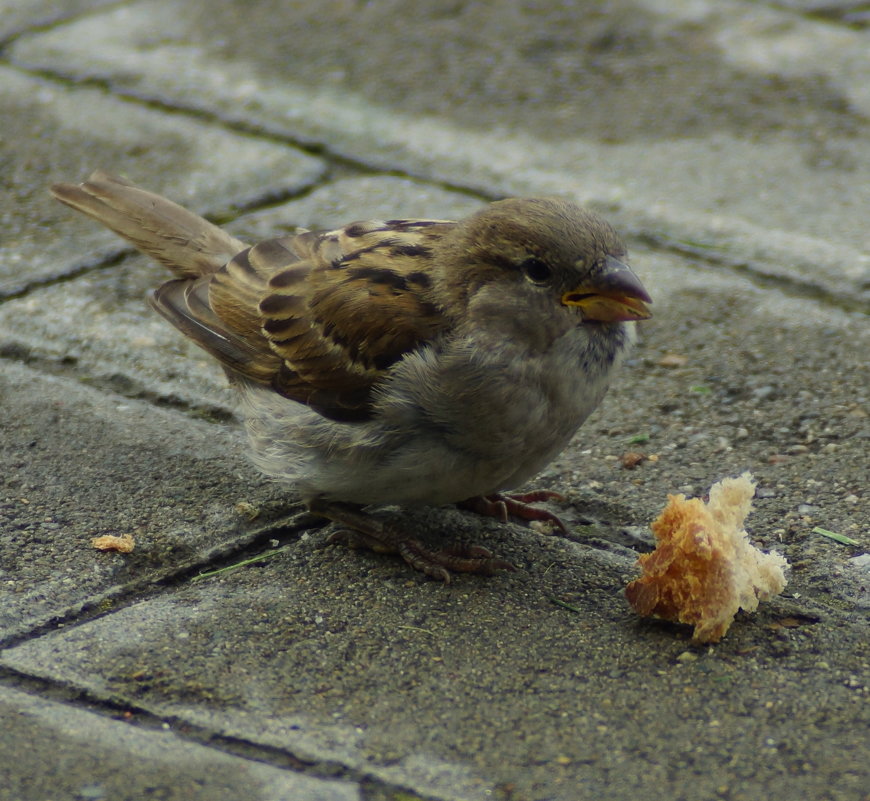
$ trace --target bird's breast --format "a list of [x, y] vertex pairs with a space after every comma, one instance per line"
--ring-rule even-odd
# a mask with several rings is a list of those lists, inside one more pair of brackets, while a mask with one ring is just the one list
[[512, 340], [468, 339], [449, 343], [439, 350], [427, 349], [406, 360], [393, 378], [386, 397], [397, 400], [402, 411], [413, 418], [412, 426], [438, 432], [452, 447], [484, 459], [513, 461], [562, 447], [603, 398], [613, 369], [627, 342], [621, 327], [614, 326], [608, 336], [575, 329], [558, 338], [544, 351], [533, 351]]

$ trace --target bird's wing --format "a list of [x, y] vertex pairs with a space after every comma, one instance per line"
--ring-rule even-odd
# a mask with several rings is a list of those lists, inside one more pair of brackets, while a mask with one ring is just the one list
[[195, 279], [170, 281], [154, 293], [153, 304], [164, 316], [222, 363], [230, 373], [273, 387], [280, 394], [305, 404], [334, 419], [360, 419], [368, 416], [373, 387], [403, 355], [434, 339], [448, 324], [443, 312], [427, 300], [433, 243], [454, 224], [435, 220], [394, 220], [355, 223], [333, 231], [304, 233], [265, 241], [241, 251], [215, 273]]

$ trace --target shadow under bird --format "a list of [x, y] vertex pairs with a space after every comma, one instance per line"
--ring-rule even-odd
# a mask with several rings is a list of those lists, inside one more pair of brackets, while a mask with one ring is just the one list
[[615, 368], [633, 339], [632, 322], [648, 318], [650, 297], [626, 262], [626, 249], [612, 227], [595, 213], [557, 198], [506, 199], [489, 204], [464, 220], [400, 219], [355, 222], [341, 228], [273, 238], [250, 246], [176, 203], [98, 170], [81, 184], [56, 184], [51, 188], [55, 198], [97, 220], [170, 269], [174, 277], [152, 292], [151, 302], [155, 309], [220, 363], [238, 392], [255, 463], [265, 474], [288, 484], [313, 512], [340, 524], [346, 541], [400, 554], [411, 566], [445, 582], [453, 571], [488, 573], [512, 567], [482, 547], [468, 544], [433, 550], [400, 526], [370, 513], [370, 506], [458, 505], [486, 514], [548, 520], [565, 528], [554, 514], [531, 504], [557, 495], [544, 491], [515, 495], [505, 494], [533, 477], [561, 452], [604, 395]]

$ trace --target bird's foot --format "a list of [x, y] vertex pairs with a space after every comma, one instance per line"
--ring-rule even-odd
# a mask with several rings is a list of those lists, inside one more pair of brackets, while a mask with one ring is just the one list
[[500, 570], [516, 570], [513, 565], [496, 557], [485, 547], [469, 544], [459, 544], [438, 550], [429, 549], [418, 540], [408, 535], [386, 521], [365, 513], [353, 505], [315, 501], [310, 506], [311, 511], [336, 523], [342, 527], [329, 537], [329, 542], [340, 542], [351, 547], [365, 547], [379, 553], [395, 553], [400, 555], [410, 566], [434, 579], [450, 584], [452, 572], [459, 572], [491, 575]]
[[486, 516], [496, 517], [502, 522], [508, 522], [511, 516], [522, 519], [548, 522], [567, 535], [568, 529], [564, 522], [555, 514], [545, 509], [539, 508], [531, 504], [549, 500], [566, 501], [565, 497], [556, 492], [548, 490], [538, 490], [525, 493], [513, 494], [505, 494], [497, 493], [484, 496], [477, 496], [458, 503], [458, 507]]

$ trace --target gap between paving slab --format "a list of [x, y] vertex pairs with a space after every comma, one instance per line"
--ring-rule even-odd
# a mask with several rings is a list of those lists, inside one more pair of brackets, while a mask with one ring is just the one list
[[236, 216], [245, 206], [300, 193], [324, 178], [326, 163], [289, 146], [242, 135], [177, 114], [170, 115], [125, 102], [94, 89], [68, 87], [36, 79], [0, 65], [0, 115], [4, 120], [2, 150], [12, 166], [5, 174], [6, 188], [0, 200], [4, 231], [0, 247], [0, 298], [15, 295], [30, 286], [69, 276], [113, 258], [125, 249], [124, 243], [113, 234], [52, 200], [47, 190], [52, 181], [81, 181], [96, 167], [122, 173], [135, 170], [131, 177], [195, 210], [219, 216]]
[[[120, 596], [152, 587], [158, 581], [208, 563], [231, 550], [239, 550], [275, 531], [292, 532], [294, 506], [286, 491], [265, 482], [245, 460], [239, 437], [231, 430], [133, 400], [91, 389], [73, 380], [43, 375], [8, 361], [0, 369], [0, 391], [4, 436], [0, 445], [3, 465], [0, 528], [5, 533], [0, 544], [0, 639], [8, 641], [86, 607], [106, 612]], [[130, 555], [97, 552], [90, 544], [91, 538], [106, 534], [133, 534], [137, 549]], [[250, 521], [251, 509], [262, 512]]]
[[199, 745], [169, 730], [141, 729], [94, 713], [0, 686], [0, 747], [3, 751], [1, 800], [20, 801], [27, 799], [63, 799], [133, 801], [158, 797], [164, 801], [260, 801], [360, 801], [361, 797], [357, 783], [310, 777]]

